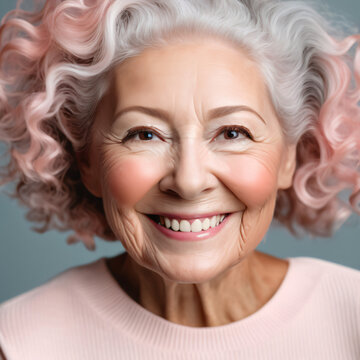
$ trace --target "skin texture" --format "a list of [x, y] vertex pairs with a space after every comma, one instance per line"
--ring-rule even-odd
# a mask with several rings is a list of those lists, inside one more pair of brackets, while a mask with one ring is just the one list
[[[86, 159], [78, 157], [84, 183], [94, 195], [102, 198], [108, 223], [128, 253], [108, 260], [109, 269], [122, 288], [139, 304], [156, 314], [176, 323], [192, 326], [219, 326], [247, 317], [263, 306], [274, 294], [282, 282], [288, 267], [287, 261], [255, 251], [272, 221], [277, 191], [291, 186], [295, 165], [295, 146], [286, 144], [279, 122], [268, 95], [262, 76], [255, 63], [240, 49], [219, 40], [195, 38], [158, 48], [151, 48], [117, 66], [114, 71], [112, 87], [98, 107], [90, 149]], [[202, 214], [214, 211], [218, 213], [233, 213], [224, 228], [213, 237], [203, 241], [180, 242], [167, 237], [158, 231], [144, 214], [173, 213]], [[135, 111], [128, 112], [119, 118], [116, 114], [130, 106], [152, 107], [168, 112], [168, 118], [164, 119]], [[209, 120], [208, 111], [214, 108], [234, 105], [247, 106], [254, 111], [240, 111]], [[144, 132], [124, 141], [128, 130], [138, 126], [151, 128], [152, 138], [147, 141]], [[234, 138], [221, 128], [225, 126], [244, 126], [251, 134], [251, 139], [237, 130]]]

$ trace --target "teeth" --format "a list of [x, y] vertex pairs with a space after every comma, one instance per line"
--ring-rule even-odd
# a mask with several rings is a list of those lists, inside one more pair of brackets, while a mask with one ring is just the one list
[[207, 218], [205, 218], [202, 223], [202, 230], [208, 230], [210, 226], [210, 220]]
[[174, 218], [171, 222], [171, 226], [172, 230], [177, 231], [181, 230], [180, 229], [180, 226], [178, 221], [175, 219]]
[[181, 220], [180, 223], [180, 231], [185, 232], [191, 232], [191, 226], [189, 222], [185, 220]]
[[161, 216], [160, 215], [160, 219], [164, 219], [165, 223], [165, 227], [168, 228], [172, 227], [171, 226], [171, 221], [167, 218], [165, 216], [165, 218]]
[[198, 219], [196, 219], [191, 225], [191, 232], [198, 232], [202, 231], [202, 224], [200, 220]]
[[170, 219], [166, 217], [160, 216], [160, 224], [165, 227], [169, 229], [170, 227], [173, 231], [190, 232], [198, 232], [208, 230], [210, 227], [213, 228], [219, 225], [224, 219], [226, 215], [215, 215], [210, 218], [206, 218], [201, 221], [200, 219], [196, 219], [192, 224], [186, 220], [180, 220], [180, 222], [175, 219], [170, 220]]

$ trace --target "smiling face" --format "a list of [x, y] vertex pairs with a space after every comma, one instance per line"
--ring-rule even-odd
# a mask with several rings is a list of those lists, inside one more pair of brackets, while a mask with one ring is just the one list
[[[174, 44], [158, 49], [148, 49], [138, 56], [127, 60], [115, 68], [113, 88], [99, 106], [93, 130], [94, 135], [89, 154], [89, 165], [80, 164], [84, 183], [93, 194], [103, 198], [106, 216], [110, 226], [129, 254], [137, 263], [156, 272], [164, 278], [180, 282], [198, 283], [210, 280], [236, 264], [247, 259], [261, 241], [271, 223], [278, 189], [290, 187], [295, 163], [295, 149], [285, 144], [279, 123], [266, 90], [263, 79], [256, 65], [240, 50], [224, 42], [208, 39]], [[211, 217], [217, 214], [229, 214], [220, 225], [205, 231]], [[166, 229], [170, 222], [176, 228], [178, 219], [182, 230], [188, 230], [192, 225], [195, 232], [183, 232]]]

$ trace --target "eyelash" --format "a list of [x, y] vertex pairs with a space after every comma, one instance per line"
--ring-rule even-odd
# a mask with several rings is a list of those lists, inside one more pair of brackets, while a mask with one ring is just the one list
[[[158, 132], [151, 128], [147, 127], [137, 127], [128, 131], [128, 132], [124, 138], [123, 137], [122, 142], [125, 142], [133, 138], [134, 136], [139, 134], [145, 132], [153, 133], [154, 134], [162, 140], [163, 140], [164, 136], [161, 136]], [[141, 139], [140, 141], [142, 141]], [[146, 141], [145, 139], [144, 141]]]
[[[221, 131], [217, 134], [215, 138], [221, 134], [227, 131], [236, 131], [242, 134], [246, 137], [251, 140], [255, 140], [254, 139], [251, 133], [246, 127], [242, 126], [225, 126], [220, 129]], [[235, 139], [237, 139], [236, 137]]]
[[[155, 134], [158, 137], [162, 140], [166, 137], [160, 135], [158, 132], [151, 128], [147, 127], [137, 127], [128, 131], [127, 135], [120, 141], [123, 143], [127, 141], [132, 139], [135, 136], [141, 133], [146, 132]], [[214, 138], [216, 142], [216, 137], [217, 137], [226, 131], [236, 131], [242, 134], [246, 137], [251, 140], [254, 140], [253, 136], [252, 136], [250, 131], [245, 127], [241, 126], [223, 126]], [[146, 140], [139, 140], [142, 141], [148, 141]], [[235, 140], [237, 139], [236, 137]]]

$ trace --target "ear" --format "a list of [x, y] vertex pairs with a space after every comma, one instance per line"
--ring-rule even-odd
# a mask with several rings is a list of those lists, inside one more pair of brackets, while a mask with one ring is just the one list
[[282, 158], [282, 162], [280, 168], [278, 179], [278, 189], [284, 190], [291, 187], [293, 180], [293, 176], [295, 172], [296, 166], [296, 150], [297, 144], [287, 144], [284, 148], [284, 152]]
[[90, 154], [92, 152], [86, 149], [81, 151], [76, 152], [76, 158], [82, 181], [84, 185], [91, 194], [98, 198], [102, 198], [102, 195], [100, 179], [100, 173], [98, 169], [98, 160], [96, 154]]

